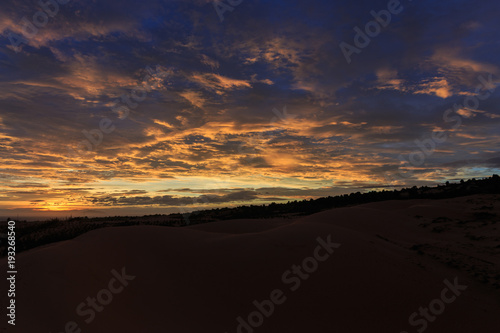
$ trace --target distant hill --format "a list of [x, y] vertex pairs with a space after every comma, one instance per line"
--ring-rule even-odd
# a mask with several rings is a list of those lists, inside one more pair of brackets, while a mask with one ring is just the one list
[[[268, 205], [258, 205], [242, 206], [234, 208], [227, 208], [198, 211], [186, 214], [191, 223], [200, 223], [210, 220], [217, 220], [247, 218], [261, 218], [284, 217], [291, 215], [309, 215], [324, 210], [334, 208], [388, 200], [423, 199], [438, 199], [451, 198], [476, 194], [500, 194], [500, 177], [494, 174], [492, 177], [478, 180], [474, 179], [466, 181], [462, 180], [458, 183], [448, 183], [432, 187], [425, 186], [419, 187], [404, 188], [400, 190], [394, 190], [372, 191], [365, 193], [358, 192], [354, 193], [299, 201], [291, 201], [280, 204], [272, 203]], [[183, 214], [171, 214], [170, 216], [175, 217], [179, 220], [183, 219]]]
[[[133, 332], [218, 333], [345, 332], [396, 333], [403, 332], [476, 333], [499, 333], [500, 321], [500, 194], [476, 194], [455, 198], [435, 199], [388, 200], [325, 210], [311, 215], [285, 218], [252, 219], [248, 218], [227, 220], [181, 227], [141, 225], [93, 230], [68, 241], [54, 243], [19, 254], [16, 263], [19, 284], [16, 290], [16, 318], [20, 319], [12, 331], [6, 322], [0, 324], [0, 332], [78, 332], [67, 328], [72, 326], [86, 333]], [[73, 233], [86, 226], [95, 227], [113, 222], [59, 221], [38, 230], [39, 235], [65, 237], [63, 226]], [[133, 220], [154, 223], [171, 217], [152, 216]], [[7, 258], [0, 258], [0, 271], [9, 271]]]
[[[372, 191], [365, 193], [358, 192], [349, 194], [298, 201], [291, 201], [281, 204], [273, 203], [266, 205], [254, 205], [231, 208], [219, 208], [182, 214], [178, 213], [166, 215], [148, 215], [140, 217], [121, 216], [92, 218], [84, 217], [77, 217], [64, 220], [56, 219], [40, 222], [26, 222], [16, 221], [16, 249], [18, 253], [35, 247], [59, 241], [71, 239], [91, 230], [106, 227], [141, 225], [151, 225], [175, 227], [225, 220], [241, 219], [288, 218], [304, 215], [308, 215], [329, 209], [389, 200], [428, 199], [441, 199], [480, 194], [500, 194], [500, 178], [497, 174], [492, 177], [481, 179], [462, 180], [458, 183], [448, 183], [432, 187], [427, 186], [406, 188], [399, 190]], [[5, 242], [3, 239], [0, 248], [0, 256], [5, 256], [7, 251]], [[6, 222], [2, 222], [2, 230], [6, 230]]]

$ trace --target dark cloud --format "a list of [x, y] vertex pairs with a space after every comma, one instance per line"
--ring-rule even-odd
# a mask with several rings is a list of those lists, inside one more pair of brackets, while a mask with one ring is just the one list
[[[65, 200], [86, 205], [189, 205], [189, 197], [151, 196], [160, 188], [201, 187], [199, 183], [215, 184], [226, 175], [234, 180], [234, 188], [261, 187], [271, 181], [268, 198], [311, 196], [385, 185], [389, 176], [405, 170], [399, 161], [420, 149], [416, 140], [428, 140], [436, 129], [445, 130], [447, 137], [400, 184], [421, 184], [469, 174], [498, 170], [500, 89], [482, 99], [474, 113], [464, 107], [452, 114], [462, 122], [458, 129], [444, 119], [445, 111], [475, 95], [477, 86], [491, 73], [493, 84], [482, 90], [497, 88], [500, 77], [499, 45], [497, 41], [499, 3], [491, 0], [480, 5], [470, 1], [401, 1], [404, 8], [359, 54], [354, 54], [348, 65], [338, 43], [353, 43], [355, 25], [361, 27], [374, 18], [369, 13], [387, 8], [387, 0], [327, 1], [244, 1], [220, 21], [211, 1], [201, 0], [95, 1], [71, 0], [16, 53], [8, 37], [20, 32], [20, 18], [31, 18], [40, 8], [35, 1], [5, 0], [0, 5], [0, 143], [2, 188], [19, 202], [43, 203], [47, 198], [47, 209]], [[138, 87], [147, 87], [146, 95], [139, 102], [130, 99]], [[218, 192], [212, 203], [233, 202], [228, 193]], [[104, 134], [99, 127], [102, 120], [108, 119], [114, 130]], [[97, 192], [105, 192], [95, 201], [84, 201]], [[129, 108], [126, 114], [114, 104]], [[177, 185], [192, 180], [199, 184]], [[247, 201], [266, 199], [248, 196]]]
[[199, 204], [214, 204], [236, 202], [246, 202], [258, 199], [257, 194], [253, 191], [239, 191], [223, 195], [203, 195], [196, 197], [191, 197], [187, 196], [181, 197], [176, 197], [169, 195], [151, 197], [149, 196], [139, 196], [127, 197], [123, 196], [118, 198], [108, 196], [99, 198], [93, 197], [89, 198], [92, 203], [107, 206], [146, 206], [150, 205], [157, 206], [183, 206]]

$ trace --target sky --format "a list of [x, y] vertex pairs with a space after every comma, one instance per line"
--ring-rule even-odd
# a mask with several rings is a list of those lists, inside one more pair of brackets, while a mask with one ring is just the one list
[[45, 218], [57, 216], [95, 216], [160, 214], [198, 209], [301, 200], [354, 192], [438, 184], [447, 181], [490, 176], [500, 171], [500, 88], [499, 2], [407, 0], [374, 1], [294, 0], [281, 1], [245, 0], [119, 1], [105, 0], [1, 0], [0, 13], [0, 218]]

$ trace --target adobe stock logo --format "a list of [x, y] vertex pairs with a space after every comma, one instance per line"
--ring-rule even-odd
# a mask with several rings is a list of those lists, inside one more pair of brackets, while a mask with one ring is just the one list
[[[446, 286], [441, 292], [440, 297], [433, 300], [429, 303], [428, 307], [420, 307], [418, 312], [415, 312], [410, 315], [408, 320], [410, 325], [417, 328], [417, 332], [420, 333], [424, 332], [428, 327], [428, 325], [436, 320], [438, 316], [444, 313], [447, 304], [453, 303], [462, 292], [466, 290], [468, 286], [458, 284], [458, 277], [455, 277], [453, 283], [446, 279], [443, 281]], [[406, 330], [399, 333], [408, 333]]]
[[[111, 111], [117, 115], [119, 120], [122, 121], [128, 118], [132, 110], [136, 109], [141, 102], [145, 101], [150, 92], [157, 88], [159, 81], [163, 80], [170, 75], [163, 67], [157, 65], [155, 70], [148, 66], [145, 69], [147, 73], [143, 77], [141, 83], [128, 93], [121, 95], [119, 99], [114, 100], [112, 103]], [[86, 156], [93, 151], [103, 142], [104, 134], [110, 134], [117, 129], [112, 119], [106, 118], [100, 119], [98, 128], [87, 130], [81, 130], [86, 139], [80, 141], [76, 147], [67, 147], [68, 154], [66, 155], [70, 158], [76, 156]]]
[[[123, 267], [120, 273], [114, 269], [110, 272], [113, 276], [108, 283], [107, 288], [102, 289], [97, 293], [95, 297], [87, 297], [85, 301], [80, 303], [76, 308], [76, 313], [82, 317], [88, 317], [83, 321], [87, 324], [90, 324], [96, 317], [96, 313], [99, 313], [103, 311], [105, 306], [108, 306], [113, 300], [115, 295], [119, 294], [129, 285], [129, 281], [133, 280], [137, 277], [126, 274], [125, 267]], [[64, 330], [56, 333], [81, 333], [82, 330], [76, 321], [68, 321], [64, 326]]]
[[[342, 245], [331, 241], [331, 235], [328, 235], [326, 240], [318, 236], [316, 240], [318, 244], [315, 248], [311, 256], [305, 258], [299, 265], [295, 264], [289, 269], [284, 272], [281, 279], [284, 285], [288, 285], [289, 292], [293, 292], [299, 289], [303, 281], [308, 280], [311, 276], [319, 268], [319, 263], [327, 261], [337, 248]], [[236, 318], [238, 325], [236, 329], [236, 333], [254, 333], [256, 329], [262, 326], [267, 318], [271, 317], [279, 305], [284, 304], [287, 300], [286, 291], [281, 289], [274, 289], [269, 294], [269, 298], [261, 301], [255, 300], [252, 303], [255, 309], [244, 318], [240, 316]]]
[[9, 32], [8, 37], [11, 44], [16, 53], [21, 52], [21, 44], [28, 44], [29, 40], [37, 35], [40, 29], [44, 27], [48, 24], [50, 18], [54, 18], [59, 13], [60, 7], [59, 5], [66, 5], [71, 0], [47, 0], [45, 3], [41, 0], [37, 4], [43, 9], [36, 12], [35, 13], [30, 21], [25, 15], [19, 23], [21, 35], [13, 32]]
[[236, 6], [240, 5], [243, 1], [244, 0], [226, 0], [227, 2], [226, 4], [223, 0], [216, 0], [212, 3], [219, 17], [221, 23], [222, 22], [224, 21], [224, 13], [227, 11], [232, 12]]
[[[485, 77], [481, 74], [477, 78], [480, 84], [476, 86], [475, 93], [466, 96], [461, 103], [455, 103], [452, 108], [445, 109], [442, 117], [445, 123], [451, 123], [451, 128], [448, 135], [445, 130], [434, 130], [424, 138], [413, 141], [418, 148], [406, 156], [401, 154], [397, 157], [401, 162], [395, 175], [386, 174], [386, 181], [392, 183], [397, 180], [403, 180], [412, 177], [417, 168], [423, 166], [427, 159], [436, 151], [437, 147], [447, 141], [452, 134], [462, 125], [464, 116], [459, 112], [462, 110], [473, 113], [479, 111], [481, 101], [485, 101], [490, 98], [497, 88], [498, 83], [493, 80], [492, 73]], [[405, 167], [404, 171], [400, 167]]]
[[382, 29], [387, 27], [392, 22], [392, 15], [396, 15], [402, 12], [404, 8], [401, 4], [399, 0], [390, 0], [387, 4], [387, 10], [382, 10], [376, 13], [373, 9], [370, 13], [374, 18], [376, 20], [369, 21], [365, 26], [364, 33], [357, 25], [353, 29], [356, 33], [353, 41], [354, 45], [349, 44], [345, 42], [341, 42], [339, 46], [348, 64], [352, 62], [351, 58], [354, 53], [358, 54], [371, 43], [371, 38], [375, 38], [381, 33]]

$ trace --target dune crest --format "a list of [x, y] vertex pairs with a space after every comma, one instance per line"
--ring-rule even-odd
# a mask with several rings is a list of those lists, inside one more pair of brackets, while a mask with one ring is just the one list
[[[481, 207], [488, 206], [489, 217], [500, 213], [500, 204], [494, 195], [480, 195], [453, 199], [389, 201], [335, 209], [295, 219], [232, 220], [180, 228], [145, 226], [107, 228], [91, 231], [72, 240], [56, 243], [24, 252], [18, 255], [19, 273], [18, 324], [7, 332], [111, 332], [157, 333], [229, 332], [417, 332], [418, 328], [430, 332], [497, 333], [500, 326], [498, 314], [500, 310], [498, 276], [498, 215], [490, 220], [482, 218]], [[109, 282], [122, 269], [135, 278], [100, 311], [94, 311], [95, 318], [89, 323], [76, 310], [89, 297], [99, 301], [99, 291], [119, 286]], [[339, 246], [327, 260], [317, 262], [312, 274], [313, 262], [305, 259], [327, 253], [317, 250], [319, 239], [328, 239]], [[0, 266], [5, 271], [6, 261], [1, 259]], [[107, 300], [103, 291], [100, 300]], [[288, 283], [294, 277], [300, 280]]]

